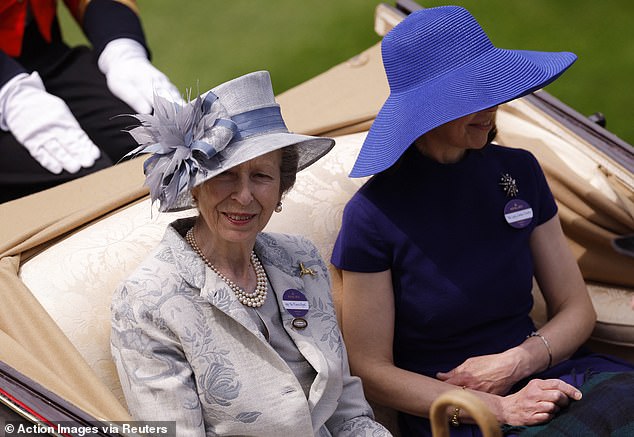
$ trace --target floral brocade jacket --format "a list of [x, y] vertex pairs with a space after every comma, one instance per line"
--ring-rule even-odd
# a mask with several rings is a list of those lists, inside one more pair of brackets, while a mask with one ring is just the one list
[[[272, 285], [268, 298], [277, 298], [283, 325], [301, 353], [317, 372], [307, 399], [295, 375], [269, 343], [231, 290], [195, 253], [182, 236], [193, 223], [192, 219], [182, 219], [169, 226], [161, 243], [133, 274], [117, 290], [113, 299], [112, 351], [129, 409], [135, 419], [147, 421], [176, 421], [178, 436], [254, 435], [261, 436], [390, 436], [389, 432], [372, 419], [372, 411], [364, 397], [360, 380], [350, 375], [346, 352], [335, 316], [327, 268], [313, 244], [298, 236], [262, 233], [258, 236], [255, 248]], [[289, 289], [300, 290], [308, 300], [309, 310], [304, 317], [308, 323], [302, 330], [292, 326], [293, 316], [282, 306], [282, 294]], [[300, 275], [300, 262], [315, 273]]]

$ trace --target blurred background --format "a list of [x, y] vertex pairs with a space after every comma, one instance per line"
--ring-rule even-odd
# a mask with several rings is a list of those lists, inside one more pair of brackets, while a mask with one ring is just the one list
[[[152, 51], [153, 61], [184, 92], [190, 88], [194, 94], [205, 91], [227, 80], [258, 69], [270, 70], [276, 93], [280, 93], [344, 61], [380, 41], [373, 28], [375, 8], [379, 0], [137, 0], [146, 34]], [[627, 0], [598, 1], [594, 0], [456, 0], [450, 1], [418, 0], [425, 7], [453, 4], [467, 7], [479, 21], [496, 46], [503, 48], [575, 52], [580, 58], [562, 78], [545, 89], [585, 116], [599, 111], [605, 115], [608, 129], [629, 143], [634, 144], [633, 82], [634, 78], [634, 2]], [[61, 23], [68, 42], [86, 42], [78, 28], [72, 23]], [[62, 14], [62, 21], [73, 21], [67, 14]]]

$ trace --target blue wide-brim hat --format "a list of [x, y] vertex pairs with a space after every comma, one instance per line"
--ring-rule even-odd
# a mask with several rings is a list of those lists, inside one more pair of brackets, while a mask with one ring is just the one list
[[528, 94], [547, 85], [563, 73], [576, 59], [576, 55], [569, 52], [545, 52], [501, 49], [494, 46], [473, 16], [465, 8], [454, 6], [444, 6], [415, 11], [391, 30], [382, 40], [382, 58], [391, 92], [378, 114], [369, 131], [351, 172], [350, 177], [362, 177], [378, 173], [390, 167], [418, 137], [443, 124], [469, 114], [493, 107]]

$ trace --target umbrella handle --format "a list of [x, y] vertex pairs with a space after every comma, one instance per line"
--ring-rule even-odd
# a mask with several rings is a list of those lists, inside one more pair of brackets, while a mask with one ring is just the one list
[[430, 415], [432, 434], [435, 437], [449, 437], [449, 425], [446, 412], [448, 407], [456, 407], [467, 411], [474, 419], [482, 432], [484, 437], [502, 437], [501, 427], [494, 415], [488, 408], [485, 403], [476, 396], [464, 390], [451, 390], [440, 395], [432, 404], [430, 410]]

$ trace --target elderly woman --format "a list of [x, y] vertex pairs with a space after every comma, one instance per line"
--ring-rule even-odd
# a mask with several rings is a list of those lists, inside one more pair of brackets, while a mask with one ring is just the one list
[[302, 237], [261, 233], [273, 213], [281, 211], [281, 196], [293, 186], [296, 172], [317, 160], [333, 146], [334, 140], [288, 133], [274, 97], [268, 72], [261, 71], [243, 76], [218, 86], [184, 107], [158, 98], [156, 116], [137, 116], [143, 124], [130, 132], [141, 145], [134, 153], [153, 153], [144, 166], [152, 199], [159, 201], [161, 212], [196, 205], [199, 216], [175, 221], [168, 228], [161, 243], [116, 291], [113, 302], [112, 350], [129, 408], [135, 420], [176, 421], [178, 436], [226, 435], [291, 436], [386, 436], [391, 434], [374, 420], [358, 378], [350, 376], [345, 349], [333, 309], [327, 268], [313, 245]]
[[[632, 370], [629, 365], [579, 351], [593, 329], [596, 316], [577, 265], [568, 248], [557, 215], [557, 207], [537, 160], [527, 151], [492, 145], [498, 104], [523, 96], [552, 82], [577, 59], [574, 54], [505, 50], [494, 47], [473, 17], [464, 8], [449, 6], [415, 11], [386, 35], [382, 43], [383, 59], [391, 93], [372, 125], [351, 173], [353, 177], [374, 175], [352, 198], [345, 209], [342, 227], [332, 255], [332, 263], [343, 270], [343, 328], [353, 373], [361, 376], [369, 399], [399, 410], [401, 433], [407, 436], [429, 436], [428, 411], [433, 400], [443, 392], [460, 387], [476, 394], [490, 407], [501, 423], [520, 427], [548, 422], [559, 411], [583, 396], [578, 388], [590, 372]], [[538, 330], [531, 319], [533, 276], [537, 281], [547, 301], [550, 320]], [[458, 408], [447, 412], [455, 435], [478, 435], [471, 418]]]

